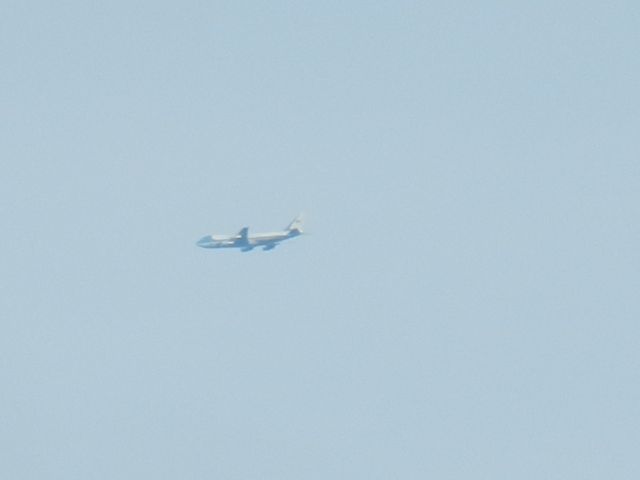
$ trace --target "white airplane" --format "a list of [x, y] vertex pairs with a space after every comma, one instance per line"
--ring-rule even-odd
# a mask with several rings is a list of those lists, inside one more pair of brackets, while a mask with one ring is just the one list
[[204, 248], [238, 248], [243, 252], [249, 251], [257, 247], [261, 247], [265, 251], [273, 249], [282, 241], [297, 237], [303, 233], [301, 216], [297, 216], [286, 228], [284, 231], [280, 231], [248, 235], [248, 227], [243, 228], [235, 235], [208, 235], [201, 238], [197, 243], [198, 246]]

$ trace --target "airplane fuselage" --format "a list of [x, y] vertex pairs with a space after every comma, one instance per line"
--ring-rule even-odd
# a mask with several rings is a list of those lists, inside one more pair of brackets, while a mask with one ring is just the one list
[[260, 233], [249, 235], [247, 227], [243, 228], [237, 235], [208, 235], [200, 239], [197, 243], [199, 247], [211, 249], [228, 248], [238, 248], [242, 251], [249, 251], [257, 247], [261, 247], [265, 250], [270, 250], [274, 248], [282, 241], [297, 237], [302, 234], [302, 228], [300, 220], [296, 217], [286, 230], [273, 232]]

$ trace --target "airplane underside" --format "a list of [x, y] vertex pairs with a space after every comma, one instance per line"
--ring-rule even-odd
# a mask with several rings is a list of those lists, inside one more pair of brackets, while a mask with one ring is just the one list
[[240, 251], [245, 252], [251, 251], [255, 248], [257, 248], [261, 247], [263, 251], [267, 251], [275, 249], [276, 245], [278, 244], [268, 244], [264, 245], [255, 245], [245, 246], [241, 248], [240, 247]]

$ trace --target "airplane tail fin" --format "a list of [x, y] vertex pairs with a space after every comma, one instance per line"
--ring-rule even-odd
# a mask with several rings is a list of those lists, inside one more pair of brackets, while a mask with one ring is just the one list
[[287, 226], [286, 230], [290, 232], [296, 231], [296, 232], [300, 234], [303, 233], [303, 224], [302, 215], [300, 214], [292, 220], [292, 222]]

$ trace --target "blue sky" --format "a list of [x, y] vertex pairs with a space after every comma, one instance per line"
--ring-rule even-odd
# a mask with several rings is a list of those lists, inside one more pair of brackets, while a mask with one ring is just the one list
[[[477, 478], [636, 479], [640, 473], [639, 253], [640, 175], [640, 64], [637, 2], [490, 2], [79, 2], [5, 1], [0, 7], [0, 153], [1, 277], [0, 314], [0, 477], [21, 479], [150, 478], [300, 479]], [[303, 210], [311, 233], [268, 252], [205, 251], [193, 245], [203, 234], [281, 228]]]

